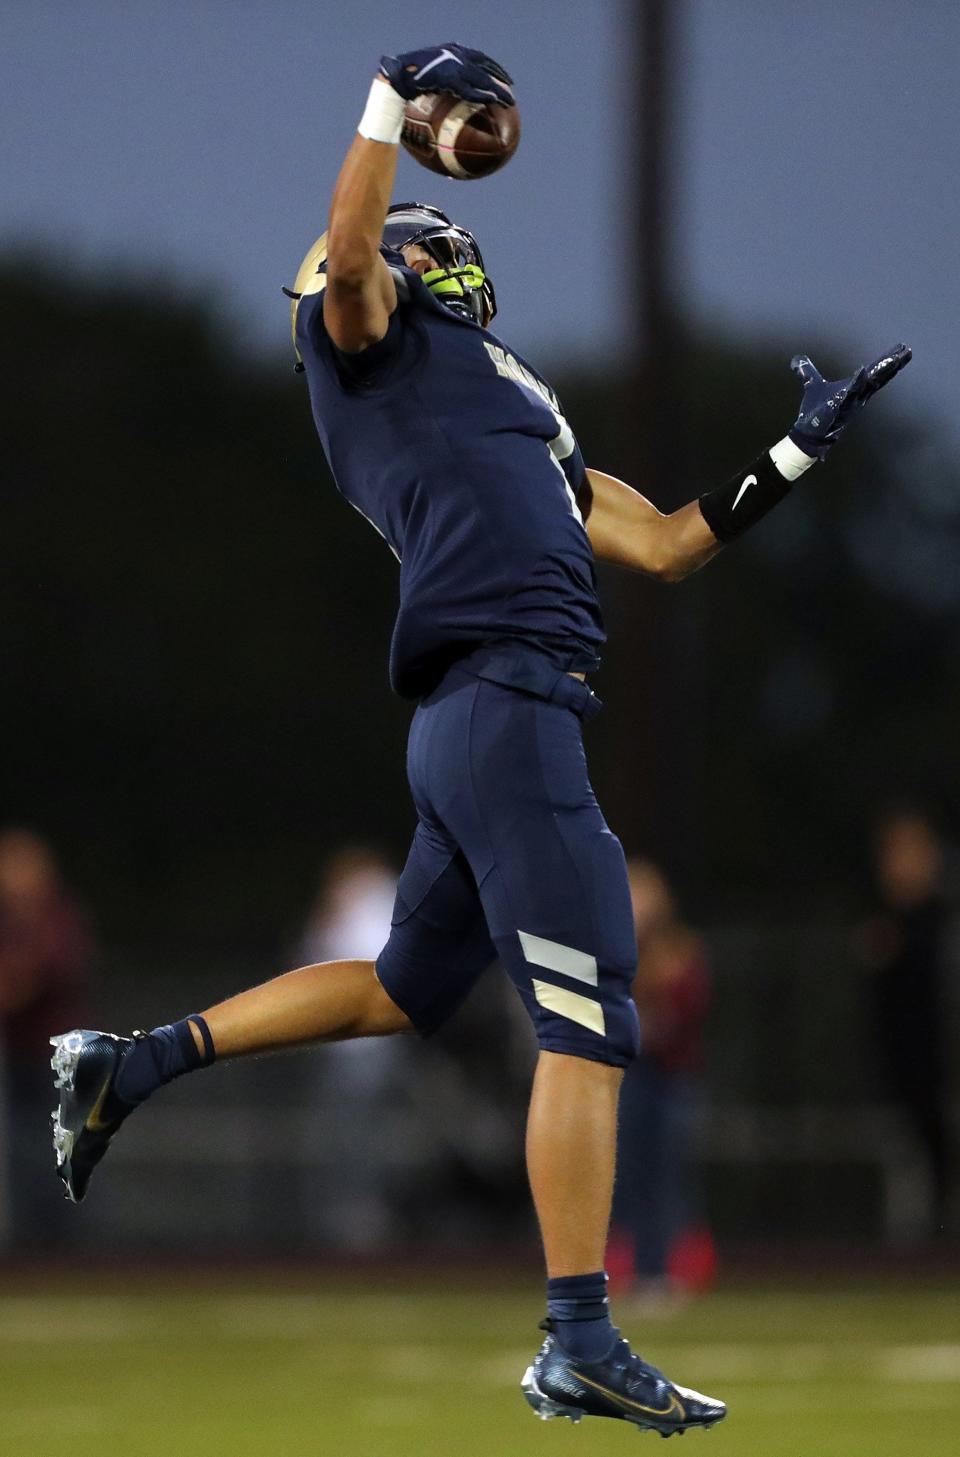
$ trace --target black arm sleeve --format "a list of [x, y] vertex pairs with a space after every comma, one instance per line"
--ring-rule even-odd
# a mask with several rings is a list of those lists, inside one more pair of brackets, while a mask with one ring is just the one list
[[732, 541], [764, 516], [790, 492], [791, 484], [781, 474], [771, 459], [769, 452], [765, 452], [749, 466], [739, 472], [724, 484], [700, 496], [698, 504], [702, 515], [713, 533], [722, 544]]

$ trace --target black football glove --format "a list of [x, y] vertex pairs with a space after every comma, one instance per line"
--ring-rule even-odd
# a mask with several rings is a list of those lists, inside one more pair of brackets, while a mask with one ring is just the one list
[[788, 436], [805, 454], [823, 459], [857, 412], [870, 398], [908, 364], [912, 356], [912, 349], [900, 342], [868, 366], [863, 366], [851, 377], [837, 381], [825, 381], [807, 355], [796, 355], [791, 362], [791, 367], [803, 384], [804, 390], [799, 415]]
[[421, 94], [449, 93], [468, 101], [491, 102], [506, 106], [514, 105], [514, 97], [508, 88], [513, 81], [503, 68], [482, 52], [452, 43], [380, 58], [380, 72], [400, 96], [409, 101]]

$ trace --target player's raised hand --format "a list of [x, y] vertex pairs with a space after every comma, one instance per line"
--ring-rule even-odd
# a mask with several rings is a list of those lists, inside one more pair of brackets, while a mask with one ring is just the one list
[[871, 397], [909, 363], [913, 351], [903, 343], [899, 343], [870, 364], [859, 369], [850, 378], [830, 382], [823, 378], [808, 356], [799, 354], [791, 360], [791, 367], [803, 384], [804, 390], [799, 415], [789, 434], [790, 438], [805, 454], [823, 459], [856, 413]]
[[380, 72], [398, 94], [408, 101], [421, 94], [448, 93], [468, 101], [491, 102], [506, 106], [514, 106], [514, 99], [508, 87], [512, 84], [511, 78], [501, 66], [482, 52], [452, 43], [381, 58]]

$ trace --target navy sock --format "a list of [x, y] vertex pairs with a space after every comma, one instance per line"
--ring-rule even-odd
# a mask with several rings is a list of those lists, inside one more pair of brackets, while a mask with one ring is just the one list
[[[152, 1030], [147, 1036], [138, 1040], [125, 1058], [118, 1073], [113, 1092], [124, 1102], [135, 1105], [143, 1101], [161, 1086], [188, 1072], [210, 1064], [216, 1059], [212, 1037], [203, 1018], [196, 1013], [187, 1018]], [[197, 1049], [191, 1023], [200, 1031], [204, 1047], [203, 1053]]]
[[610, 1321], [607, 1293], [607, 1275], [603, 1270], [595, 1273], [549, 1279], [547, 1283], [547, 1305], [554, 1332], [560, 1345], [567, 1353], [584, 1362], [594, 1362], [604, 1359], [613, 1348], [619, 1334]]

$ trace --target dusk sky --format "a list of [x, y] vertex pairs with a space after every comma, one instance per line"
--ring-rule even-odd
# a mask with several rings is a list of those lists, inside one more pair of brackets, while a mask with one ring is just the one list
[[[499, 292], [501, 333], [534, 359], [617, 350], [624, 343], [617, 276], [643, 263], [625, 228], [623, 159], [633, 118], [627, 104], [630, 57], [622, 41], [626, 0], [518, 0], [513, 4], [424, 2], [408, 10], [381, 0], [335, 5], [322, 0], [169, 0], [156, 4], [6, 0], [0, 46], [0, 120], [3, 162], [0, 247], [33, 239], [66, 263], [116, 265], [213, 287], [234, 318], [241, 339], [283, 346], [289, 321], [279, 285], [292, 281], [303, 252], [323, 228], [331, 189], [380, 53], [453, 38], [488, 49], [514, 73], [525, 131], [517, 157], [500, 176], [482, 183], [445, 183], [402, 156], [396, 197], [437, 201], [478, 233]], [[746, 335], [785, 338], [793, 350], [829, 341], [851, 365], [901, 337], [913, 344], [916, 359], [896, 388], [901, 409], [951, 424], [957, 445], [956, 335], [960, 293], [957, 277], [960, 6], [945, 0], [909, 7], [893, 0], [687, 0], [680, 60], [676, 280], [691, 309]]]

